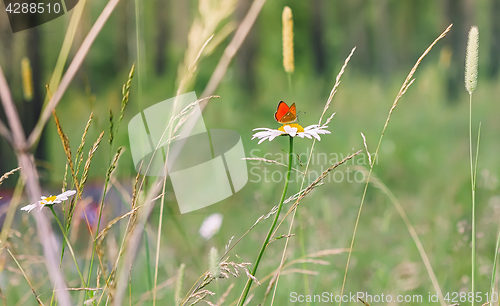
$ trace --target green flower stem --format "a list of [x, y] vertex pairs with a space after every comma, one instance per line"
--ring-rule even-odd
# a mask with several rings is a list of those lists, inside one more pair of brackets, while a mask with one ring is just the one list
[[498, 252], [500, 245], [500, 227], [499, 225], [499, 229], [496, 242], [494, 259], [492, 271], [491, 283], [490, 287], [489, 296], [489, 301], [492, 301], [492, 296], [494, 292], [495, 282], [496, 276]]
[[[260, 262], [263, 256], [265, 250], [271, 238], [271, 236], [277, 223], [283, 204], [288, 186], [290, 177], [291, 169], [293, 161], [293, 137], [289, 136], [289, 155], [288, 168], [284, 187], [282, 195], [279, 203], [277, 213], [276, 211], [275, 217], [267, 235], [266, 239], [265, 239], [257, 258], [255, 262], [254, 268], [251, 274], [255, 277]], [[248, 278], [245, 288], [239, 300], [238, 305], [242, 306], [244, 304], [252, 283], [252, 279]]]
[[63, 226], [62, 225], [53, 208], [53, 205], [46, 205], [49, 207], [53, 214], [60, 228], [67, 245], [68, 245], [68, 249], [69, 249], [76, 267], [79, 275], [82, 282], [82, 286], [85, 287], [86, 283], [83, 277], [77, 261], [72, 247], [68, 239]]
[[[475, 297], [475, 264], [476, 260], [475, 256], [476, 250], [476, 244], [475, 237], [476, 239], [475, 226], [475, 189], [476, 185], [475, 178], [475, 170], [473, 165], [472, 144], [472, 94], [470, 94], [469, 113], [469, 137], [470, 159], [471, 182], [472, 196], [472, 220], [471, 224], [472, 230], [472, 243], [471, 266], [472, 264], [471, 273], [471, 291]], [[474, 301], [472, 301], [472, 305], [474, 305]]]

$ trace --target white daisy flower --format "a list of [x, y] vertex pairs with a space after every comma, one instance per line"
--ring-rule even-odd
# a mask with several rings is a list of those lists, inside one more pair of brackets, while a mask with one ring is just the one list
[[260, 144], [264, 141], [268, 139], [270, 141], [274, 140], [277, 137], [283, 135], [289, 135], [293, 137], [298, 136], [302, 138], [306, 137], [310, 139], [313, 137], [319, 141], [321, 140], [319, 134], [330, 134], [330, 131], [326, 130], [327, 126], [321, 125], [311, 125], [305, 128], [300, 125], [296, 123], [286, 124], [277, 129], [261, 128], [254, 129], [253, 131], [261, 131], [256, 133], [252, 137], [252, 139], [258, 138], [259, 140], [258, 144]]
[[69, 200], [67, 199], [72, 196], [77, 193], [76, 192], [75, 190], [68, 190], [58, 195], [54, 196], [52, 196], [52, 195], [48, 197], [42, 196], [40, 201], [37, 202], [32, 204], [27, 205], [21, 208], [21, 210], [25, 211], [30, 212], [35, 208], [40, 205], [40, 210], [46, 205], [51, 205], [60, 203], [63, 201]]
[[215, 213], [207, 217], [203, 222], [199, 230], [199, 234], [206, 240], [208, 240], [219, 231], [223, 220], [223, 215], [219, 213]]

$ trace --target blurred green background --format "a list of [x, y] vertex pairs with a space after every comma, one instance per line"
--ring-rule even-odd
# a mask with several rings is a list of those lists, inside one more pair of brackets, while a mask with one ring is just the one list
[[[392, 191], [406, 211], [422, 242], [444, 293], [470, 290], [470, 221], [471, 212], [468, 134], [468, 96], [463, 79], [467, 33], [471, 25], [478, 25], [480, 34], [478, 87], [473, 96], [473, 134], [476, 140], [478, 125], [482, 123], [478, 170], [477, 205], [477, 291], [489, 291], [500, 209], [499, 169], [500, 109], [500, 0], [418, 0], [288, 1], [276, 0], [267, 2], [215, 93], [221, 97], [208, 103], [203, 115], [207, 127], [233, 129], [241, 134], [248, 157], [279, 156], [288, 147], [285, 137], [258, 145], [251, 138], [253, 128], [262, 127], [278, 128], [273, 116], [278, 100], [296, 104], [301, 125], [316, 124], [340, 68], [352, 48], [357, 47], [327, 114], [337, 112], [328, 129], [332, 132], [315, 145], [315, 152], [346, 156], [364, 147], [360, 132], [366, 134], [369, 150], [374, 151], [389, 110], [405, 77], [421, 53], [452, 22], [453, 29], [426, 57], [415, 74], [416, 81], [402, 98], [389, 124], [374, 172]], [[103, 131], [108, 131], [109, 109], [119, 113], [122, 86], [134, 61], [141, 76], [134, 79], [124, 121], [117, 138], [125, 150], [114, 176], [128, 188], [136, 174], [130, 153], [127, 129], [128, 120], [145, 108], [176, 95], [178, 65], [183, 61], [190, 26], [197, 13], [197, 1], [146, 1], [141, 4], [139, 41], [143, 50], [141, 62], [137, 60], [137, 39], [134, 1], [121, 2], [97, 38], [83, 64], [57, 108], [58, 115], [75, 151], [90, 113], [95, 108], [95, 121], [89, 131], [87, 147]], [[208, 252], [213, 245], [221, 251], [232, 236], [239, 237], [279, 200], [283, 182], [250, 182], [232, 197], [204, 209], [184, 215], [179, 214], [172, 188], [168, 182], [168, 208], [164, 218], [160, 281], [176, 275], [180, 263], [187, 263], [184, 293], [207, 267]], [[415, 245], [395, 208], [381, 191], [370, 186], [362, 213], [345, 292], [365, 291], [374, 294], [427, 294], [434, 290]], [[49, 82], [70, 16], [65, 16], [36, 28], [13, 34], [0, 4], [0, 62], [10, 86], [25, 129], [31, 131], [40, 112], [45, 96], [45, 84]], [[287, 257], [291, 259], [326, 249], [349, 247], [364, 184], [330, 179], [303, 200]], [[59, 190], [64, 174], [65, 155], [52, 118], [36, 151], [41, 179], [46, 190]], [[311, 293], [340, 293], [347, 253], [324, 258], [332, 263], [326, 266], [308, 264], [306, 268], [319, 273], [308, 277]], [[295, 70], [290, 91], [282, 65], [281, 15], [284, 5], [290, 6], [294, 16]], [[234, 250], [244, 261], [253, 263], [269, 225], [269, 220], [255, 228]], [[191, 89], [200, 96], [232, 34], [198, 66], [198, 76]], [[306, 293], [303, 276], [292, 272], [280, 278], [277, 295], [279, 305], [288, 305], [290, 292]], [[94, 158], [89, 183], [100, 192], [110, 156], [106, 137]], [[70, 59], [104, 6], [105, 2], [89, 0], [76, 35]], [[223, 212], [224, 220], [220, 232], [206, 242], [199, 236], [198, 229], [204, 218], [214, 212]], [[259, 279], [279, 266], [284, 239], [270, 244], [258, 273]], [[33, 101], [24, 101], [22, 89], [21, 61], [24, 56], [30, 59], [35, 84]], [[144, 256], [139, 256], [132, 272], [133, 289], [138, 296], [149, 289]], [[0, 142], [0, 174], [17, 166], [12, 150], [2, 138]], [[229, 20], [240, 23], [252, 1], [239, 0]], [[231, 282], [237, 282], [229, 300], [237, 298], [245, 281], [231, 277], [230, 281], [220, 281], [220, 295]], [[109, 218], [128, 207], [112, 197], [106, 205]], [[278, 166], [249, 163], [249, 172], [286, 171]], [[313, 141], [297, 139], [296, 153], [307, 152]], [[163, 289], [162, 302], [169, 304], [174, 300], [171, 286]], [[252, 305], [260, 303], [268, 282], [256, 291]], [[157, 229], [159, 210], [156, 206], [150, 219], [151, 228]], [[15, 179], [1, 185], [7, 195], [15, 185]], [[289, 196], [297, 192], [301, 184], [294, 182], [289, 189]], [[313, 164], [311, 170], [321, 172], [328, 164]], [[289, 221], [285, 221], [277, 234], [288, 233]], [[351, 161], [338, 171], [353, 171], [355, 166]], [[11, 297], [14, 301], [25, 293], [13, 289]], [[80, 253], [84, 256], [86, 245], [82, 243]], [[153, 231], [150, 238], [153, 246], [156, 240]], [[138, 78], [143, 90], [138, 94]], [[0, 118], [6, 122], [2, 108]], [[87, 236], [83, 227], [79, 235]]]

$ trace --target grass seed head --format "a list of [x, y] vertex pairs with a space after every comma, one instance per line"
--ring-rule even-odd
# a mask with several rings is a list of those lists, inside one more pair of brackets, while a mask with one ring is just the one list
[[469, 32], [468, 39], [466, 55], [465, 72], [465, 86], [470, 95], [475, 90], [477, 86], [478, 68], [478, 57], [479, 35], [478, 26], [472, 26]]
[[282, 32], [283, 46], [283, 64], [285, 72], [290, 73], [294, 73], [294, 55], [293, 34], [294, 36], [293, 29], [293, 18], [291, 9], [286, 5], [282, 14], [283, 34]]

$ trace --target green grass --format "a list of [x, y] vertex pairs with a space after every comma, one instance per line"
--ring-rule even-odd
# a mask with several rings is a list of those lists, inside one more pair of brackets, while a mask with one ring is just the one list
[[[468, 115], [467, 94], [453, 106], [445, 102], [438, 71], [425, 63], [417, 74], [417, 80], [401, 101], [393, 116], [380, 152], [379, 162], [374, 172], [384, 181], [405, 209], [426, 250], [444, 294], [470, 288], [470, 194], [468, 168]], [[387, 197], [377, 189], [369, 186], [345, 290], [378, 293], [426, 294], [433, 289], [418, 252], [405, 226]], [[275, 203], [277, 184], [250, 183], [233, 197], [205, 209], [185, 215], [178, 215], [175, 201], [171, 197], [167, 204], [170, 212], [164, 216], [164, 234], [168, 241], [162, 244], [158, 283], [176, 275], [179, 264], [186, 263], [184, 291], [207, 269], [206, 255], [212, 246], [222, 249], [232, 235], [238, 237]], [[482, 120], [481, 159], [478, 169], [477, 204], [477, 262], [476, 291], [485, 292], [489, 290], [497, 227], [499, 162], [496, 157], [500, 129], [495, 115], [500, 109], [489, 98], [500, 92], [498, 82], [482, 82], [475, 93], [474, 117]], [[358, 131], [363, 131], [367, 137], [369, 148], [373, 147], [381, 126], [401, 78], [394, 77], [390, 84], [381, 84], [347, 72], [331, 107], [338, 113], [330, 125], [331, 135], [325, 135], [314, 151], [347, 155], [363, 147]], [[315, 190], [301, 205], [306, 251], [310, 253], [324, 249], [348, 247], [363, 186], [359, 183], [335, 182], [331, 180]], [[204, 116], [207, 126], [214, 128], [232, 128], [241, 133], [247, 155], [254, 149], [262, 150], [257, 155], [280, 152], [286, 145], [285, 138], [259, 145], [249, 140], [252, 128], [275, 125], [272, 116], [275, 103], [271, 99], [261, 98], [237, 100], [238, 93], [228, 84], [220, 88], [221, 99], [208, 107]], [[331, 292], [339, 294], [346, 258], [345, 254], [329, 257], [330, 266], [308, 265], [309, 269], [318, 271], [318, 276], [309, 276], [311, 293]], [[310, 84], [319, 92], [310, 92], [311, 98], [296, 98], [298, 109], [307, 113], [299, 115], [301, 124], [310, 124], [320, 113], [328, 92], [311, 79]], [[246, 261], [252, 261], [257, 253], [264, 233], [270, 223], [259, 224], [233, 252]], [[144, 251], [142, 248], [132, 271], [132, 298], [149, 290]], [[221, 232], [205, 243], [197, 233], [202, 220], [211, 212], [222, 212], [225, 217]], [[282, 275], [276, 298], [276, 303], [287, 303], [291, 291], [304, 291], [302, 275]], [[285, 240], [278, 240], [270, 245], [259, 269], [259, 275], [265, 275], [278, 265]], [[158, 303], [171, 303], [175, 297], [172, 284], [158, 294]], [[130, 156], [125, 152], [117, 172], [125, 180], [131, 164]], [[301, 250], [294, 236], [289, 245], [290, 259], [300, 256]], [[9, 299], [17, 300], [26, 289], [22, 283], [19, 288], [9, 290]], [[98, 154], [93, 162], [95, 167], [102, 170], [107, 161], [104, 154]], [[295, 149], [297, 153], [305, 152], [311, 141], [298, 139]], [[53, 166], [58, 169], [57, 157], [64, 154], [54, 144]], [[240, 279], [229, 300], [235, 299], [245, 280]], [[46, 283], [39, 292], [47, 299], [50, 286]], [[74, 251], [82, 257], [85, 252], [84, 245], [77, 245]], [[105, 121], [108, 112], [96, 110], [96, 116]], [[126, 143], [125, 134], [117, 135], [117, 145]], [[37, 252], [26, 246], [19, 249], [21, 253]], [[60, 110], [61, 123], [71, 115]], [[70, 139], [79, 139], [78, 133], [68, 130]], [[300, 183], [290, 182], [290, 190], [297, 190]], [[219, 285], [223, 292], [230, 282], [221, 281]], [[157, 217], [150, 220], [151, 228], [157, 228]], [[277, 166], [268, 165], [266, 169], [287, 171]], [[55, 170], [51, 173], [60, 180], [62, 171]], [[323, 165], [313, 165], [311, 171], [320, 171]], [[403, 267], [417, 267], [407, 275]], [[248, 105], [245, 116], [239, 116], [244, 105]], [[37, 264], [30, 266], [35, 280]], [[24, 238], [13, 238], [14, 242], [20, 244]], [[259, 288], [256, 295], [262, 297], [263, 289]], [[305, 97], [308, 93], [300, 92], [297, 97]], [[354, 167], [349, 163], [340, 170]], [[159, 208], [155, 208], [152, 215], [157, 216]], [[75, 272], [68, 268], [67, 273], [74, 276]], [[22, 229], [19, 218], [16, 228]]]

